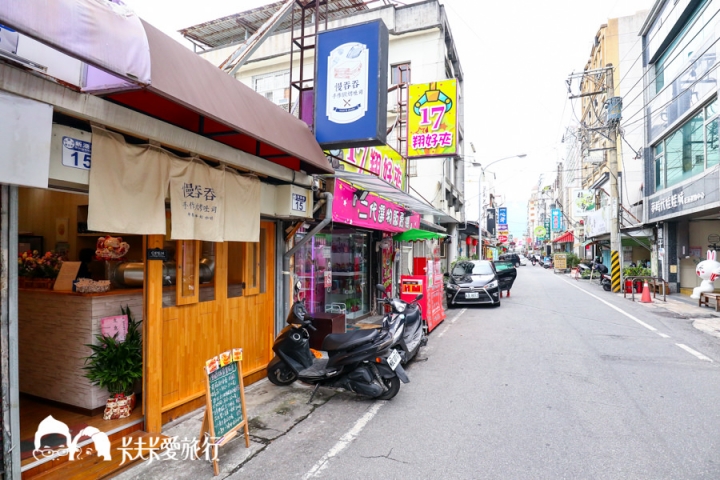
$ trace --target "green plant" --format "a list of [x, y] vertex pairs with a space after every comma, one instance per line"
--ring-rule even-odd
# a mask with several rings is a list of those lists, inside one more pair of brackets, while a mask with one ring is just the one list
[[623, 269], [623, 277], [640, 276], [651, 276], [651, 270], [647, 268], [640, 266], [634, 267], [627, 267]]
[[128, 316], [128, 330], [124, 341], [119, 341], [116, 336], [110, 336], [96, 335], [97, 344], [86, 344], [93, 352], [90, 356], [85, 358], [85, 376], [93, 384], [107, 389], [111, 395], [120, 394], [131, 394], [135, 383], [142, 378], [142, 341], [140, 331], [140, 321], [135, 321], [128, 306], [121, 308], [122, 314]]

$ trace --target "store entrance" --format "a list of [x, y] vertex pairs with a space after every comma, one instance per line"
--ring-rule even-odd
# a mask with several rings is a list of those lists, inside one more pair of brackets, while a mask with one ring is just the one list
[[[98, 252], [98, 239], [112, 234], [87, 231], [88, 195], [43, 189], [20, 188], [18, 212], [18, 363], [21, 465], [24, 479], [52, 470], [61, 478], [67, 478], [64, 466], [79, 468], [80, 462], [68, 462], [66, 437], [58, 432], [60, 423], [66, 425], [72, 442], [78, 447], [94, 447], [94, 441], [83, 433], [98, 431], [106, 434], [110, 443], [143, 428], [142, 395], [142, 330], [132, 334], [133, 321], [143, 322], [143, 236], [123, 235], [121, 248], [115, 248], [113, 242], [105, 242]], [[135, 407], [130, 411], [130, 401], [113, 403], [116, 409], [110, 413], [111, 419], [103, 419], [110, 393], [87, 377], [87, 367], [94, 365], [95, 378], [103, 384], [110, 383], [107, 377], [111, 362], [119, 358], [132, 358], [137, 360], [132, 366], [136, 379], [127, 379], [123, 384], [127, 394], [136, 394]], [[85, 361], [94, 352], [87, 344], [99, 345], [102, 333], [113, 338], [97, 363]], [[49, 433], [40, 438], [40, 449], [36, 448], [35, 435], [43, 429]], [[69, 286], [69, 291], [54, 290], [55, 283]], [[112, 261], [99, 258], [98, 253], [106, 256], [115, 251]], [[139, 360], [132, 352], [139, 352]]]

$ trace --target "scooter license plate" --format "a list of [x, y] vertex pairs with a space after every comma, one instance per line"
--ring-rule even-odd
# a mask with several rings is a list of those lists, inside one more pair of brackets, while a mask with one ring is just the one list
[[393, 371], [395, 370], [398, 365], [401, 361], [401, 357], [397, 350], [393, 349], [387, 360], [390, 367]]
[[465, 293], [465, 298], [468, 299], [475, 299], [479, 298], [479, 293], [477, 292], [467, 292], [469, 293]]

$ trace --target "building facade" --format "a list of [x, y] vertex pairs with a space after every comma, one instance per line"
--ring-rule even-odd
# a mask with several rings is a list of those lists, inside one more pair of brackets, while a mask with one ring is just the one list
[[720, 184], [718, 139], [717, 66], [718, 53], [717, 48], [720, 2], [708, 0], [685, 0], [675, 1], [657, 0], [642, 28], [644, 79], [644, 115], [632, 120], [636, 126], [642, 125], [645, 134], [644, 153], [645, 177], [644, 222], [655, 231], [656, 244], [653, 253], [653, 270], [669, 282], [672, 291], [687, 291], [699, 285], [701, 280], [695, 273], [696, 263], [705, 259], [708, 250], [715, 250], [720, 239]]
[[[407, 87], [411, 84], [423, 84], [454, 78], [457, 83], [457, 154], [445, 157], [429, 157], [418, 160], [408, 159], [406, 190], [408, 194], [432, 205], [436, 210], [436, 215], [423, 215], [420, 227], [447, 233], [449, 238], [440, 248], [444, 264], [448, 265], [457, 255], [461, 247], [458, 241], [457, 224], [464, 221], [464, 171], [462, 159], [464, 152], [464, 81], [462, 69], [444, 8], [437, 0], [431, 0], [408, 5], [391, 4], [374, 6], [372, 2], [352, 1], [352, 8], [339, 12], [323, 14], [327, 21], [319, 24], [320, 32], [381, 19], [389, 30], [389, 58], [387, 120], [388, 130], [387, 145], [403, 155], [407, 155]], [[315, 58], [314, 48], [304, 51], [302, 58], [296, 53], [291, 57], [291, 26], [287, 21], [278, 26], [274, 34], [267, 36], [245, 63], [233, 73], [238, 80], [259, 92], [283, 108], [301, 116], [298, 106], [299, 96], [290, 86], [291, 70], [293, 79], [301, 78], [301, 71], [312, 72]], [[201, 55], [216, 65], [222, 65], [238, 48], [238, 42], [232, 39], [244, 38], [245, 23], [232, 19], [268, 18], [280, 5], [274, 5], [240, 13], [185, 29], [181, 32], [202, 48]], [[215, 40], [212, 26], [235, 24], [225, 30], [226, 40]], [[297, 27], [292, 34], [295, 38], [302, 33]], [[312, 74], [307, 77], [307, 85], [312, 85]], [[261, 28], [260, 21], [249, 30]], [[338, 168], [342, 169], [344, 165], [341, 161]], [[305, 29], [315, 28], [306, 24]]]

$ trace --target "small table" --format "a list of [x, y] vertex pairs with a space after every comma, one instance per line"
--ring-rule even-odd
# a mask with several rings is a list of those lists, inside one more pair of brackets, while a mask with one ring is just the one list
[[720, 297], [720, 294], [716, 293], [701, 293], [698, 302], [698, 306], [706, 306], [710, 307], [709, 302], [712, 299], [715, 303], [715, 308], [716, 312], [720, 311], [720, 305], [718, 301], [718, 297]]

